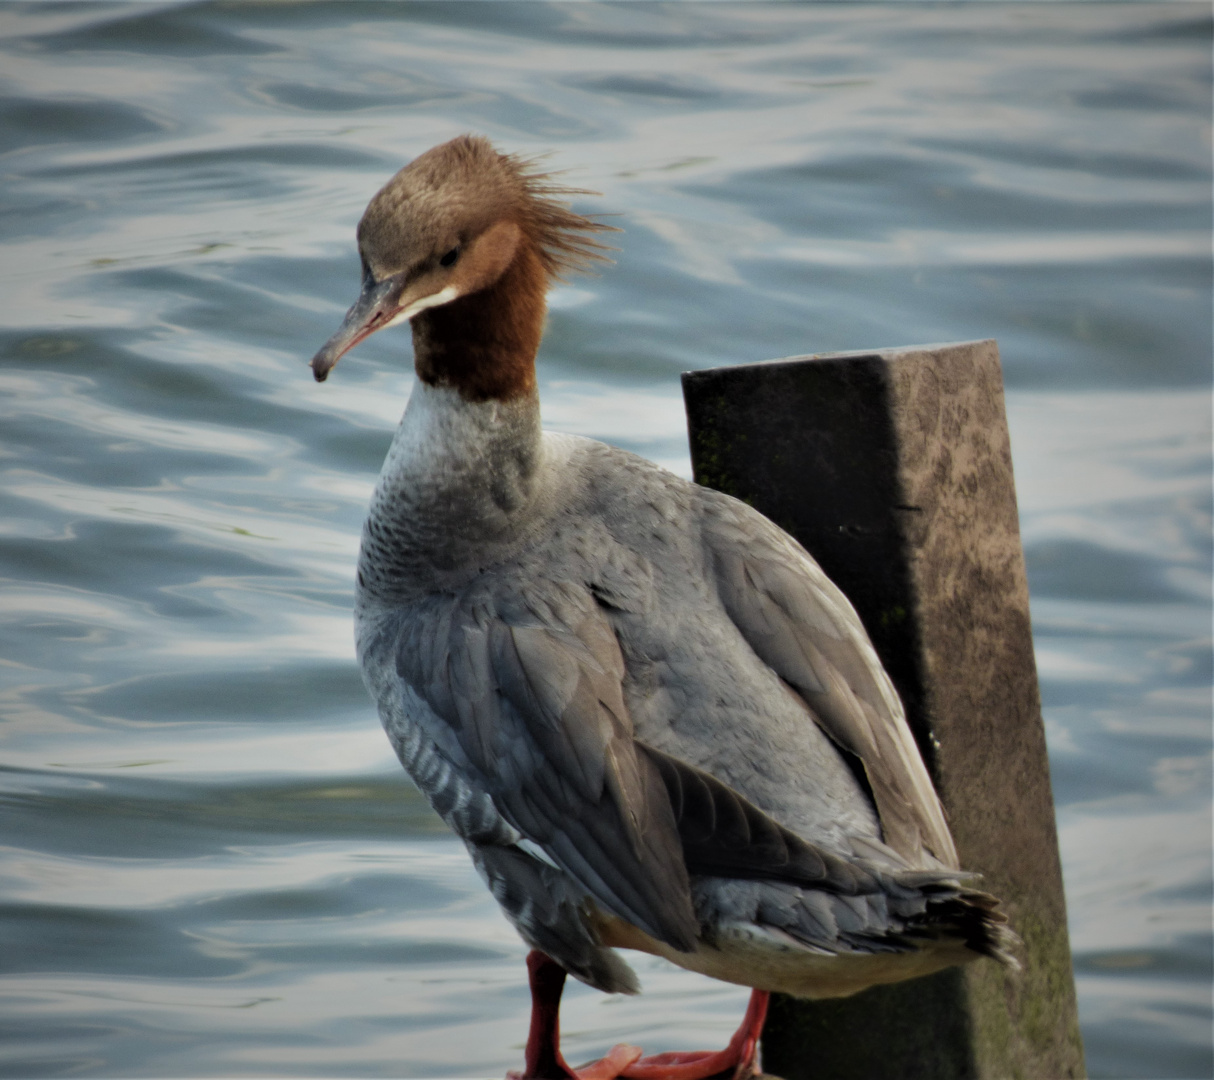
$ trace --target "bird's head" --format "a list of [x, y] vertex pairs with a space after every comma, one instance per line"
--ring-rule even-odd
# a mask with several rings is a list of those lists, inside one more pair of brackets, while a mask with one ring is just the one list
[[362, 268], [362, 292], [340, 327], [311, 361], [316, 380], [323, 381], [340, 357], [375, 331], [413, 319], [422, 312], [489, 290], [521, 259], [534, 266], [541, 298], [549, 280], [604, 256], [593, 234], [611, 227], [575, 214], [557, 200], [584, 191], [555, 185], [529, 162], [497, 152], [483, 137], [461, 136], [424, 153], [395, 175], [371, 200], [358, 226], [357, 236]]

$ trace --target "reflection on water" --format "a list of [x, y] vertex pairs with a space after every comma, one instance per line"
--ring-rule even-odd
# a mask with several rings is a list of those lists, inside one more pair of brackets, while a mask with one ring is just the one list
[[[815, 351], [997, 336], [1002, 348], [1085, 1037], [1094, 1077], [1209, 1077], [1210, 1025], [1209, 7], [1193, 5], [900, 7], [321, 4], [217, 6], [46, 5], [0, 9], [3, 288], [0, 292], [0, 576], [0, 710], [4, 723], [2, 1075], [498, 1075], [519, 1061], [527, 1005], [519, 943], [442, 827], [400, 773], [377, 726], [354, 664], [349, 612], [358, 529], [379, 463], [410, 388], [406, 333], [378, 336], [318, 388], [304, 365], [352, 300], [359, 275], [351, 231], [369, 195], [410, 156], [465, 129], [485, 132], [511, 151], [543, 152], [605, 198], [581, 205], [622, 215], [617, 265], [554, 293], [541, 370], [547, 424], [620, 443], [687, 473], [679, 370]], [[564, 1018], [571, 1058], [588, 1058], [624, 1036], [654, 1050], [720, 1043], [746, 994], [641, 958], [644, 998], [615, 1000], [575, 987]]]

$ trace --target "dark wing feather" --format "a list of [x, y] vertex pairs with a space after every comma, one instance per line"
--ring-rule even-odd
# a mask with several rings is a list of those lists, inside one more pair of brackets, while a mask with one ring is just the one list
[[397, 654], [397, 672], [449, 727], [481, 786], [507, 821], [569, 873], [606, 909], [684, 952], [694, 946], [698, 933], [680, 841], [667, 793], [656, 765], [637, 750], [622, 691], [624, 663], [616, 637], [589, 591], [542, 581], [522, 597], [444, 596], [427, 598], [412, 615]]
[[913, 863], [919, 862], [925, 849], [946, 866], [957, 867], [957, 856], [941, 805], [908, 726], [900, 700], [850, 603], [799, 545], [760, 514], [740, 502], [714, 492], [705, 492], [704, 537], [713, 557], [720, 597], [728, 614], [757, 655], [802, 697], [814, 719], [836, 744], [859, 760], [865, 771], [887, 844]]
[[673, 808], [689, 873], [747, 880], [773, 880], [844, 895], [857, 895], [882, 891], [878, 879], [866, 869], [810, 843], [778, 823], [731, 788], [704, 771], [640, 743], [643, 753], [655, 762], [664, 782]]

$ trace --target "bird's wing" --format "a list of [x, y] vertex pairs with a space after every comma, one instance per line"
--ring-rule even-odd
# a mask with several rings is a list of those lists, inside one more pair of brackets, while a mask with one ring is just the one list
[[654, 762], [637, 748], [623, 694], [624, 662], [617, 639], [588, 587], [547, 580], [514, 591], [430, 597], [411, 617], [396, 649], [397, 672], [453, 732], [478, 785], [487, 790], [499, 812], [521, 834], [582, 885], [602, 907], [679, 950], [692, 949], [698, 932], [677, 826], [662, 777]]
[[777, 881], [832, 893], [853, 896], [881, 891], [881, 883], [869, 865], [842, 857], [808, 841], [775, 821], [735, 790], [708, 773], [677, 758], [640, 743], [642, 752], [654, 761], [666, 785], [679, 830], [686, 865], [692, 874], [732, 879]]
[[939, 800], [908, 725], [902, 704], [851, 604], [799, 544], [753, 509], [717, 492], [704, 493], [704, 537], [713, 559], [719, 594], [727, 612], [755, 653], [802, 697], [814, 719], [838, 746], [859, 760], [867, 777], [887, 844], [915, 865], [924, 849], [949, 868], [958, 866], [955, 847]]

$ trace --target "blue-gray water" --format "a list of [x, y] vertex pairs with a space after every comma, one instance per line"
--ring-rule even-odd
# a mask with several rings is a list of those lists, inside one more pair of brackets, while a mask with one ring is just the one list
[[[578, 206], [621, 215], [616, 265], [556, 292], [540, 369], [547, 424], [611, 440], [687, 472], [680, 370], [815, 351], [994, 337], [1002, 348], [1084, 1033], [1094, 1077], [1210, 1077], [1210, 5], [1133, 6], [323, 5], [0, 6], [0, 414], [0, 693], [4, 806], [0, 824], [0, 1074], [7, 1076], [495, 1076], [519, 1063], [527, 1006], [521, 944], [393, 760], [355, 670], [350, 623], [353, 564], [364, 503], [411, 384], [407, 330], [378, 335], [318, 387], [304, 365], [353, 300], [359, 279], [352, 230], [369, 195], [409, 157], [466, 129], [486, 133], [510, 151], [552, 151], [571, 181], [605, 193]], [[569, 1055], [579, 1061], [626, 1037], [653, 1051], [723, 1043], [746, 993], [641, 958], [645, 997], [613, 1000], [577, 986], [564, 1015]]]

